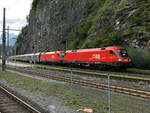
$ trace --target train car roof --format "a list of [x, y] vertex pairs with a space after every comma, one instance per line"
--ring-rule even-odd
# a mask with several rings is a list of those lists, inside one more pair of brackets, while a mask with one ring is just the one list
[[65, 51], [54, 51], [50, 52], [43, 52], [40, 54], [52, 54], [64, 52]]
[[126, 49], [124, 47], [118, 46], [110, 46], [105, 48], [108, 50], [111, 49]]
[[88, 49], [84, 49], [72, 50], [68, 50], [65, 52], [78, 52], [91, 51], [97, 51], [101, 49], [99, 48], [92, 48]]
[[98, 48], [94, 48], [84, 49], [72, 50], [68, 50], [65, 52], [84, 52], [97, 51], [101, 51], [99, 50], [103, 51], [101, 50], [107, 50], [120, 49], [126, 49], [124, 47], [118, 46], [108, 46], [110, 47]]
[[[10, 57], [14, 57], [27, 56], [33, 56], [34, 54], [35, 53], [32, 53], [30, 54], [26, 54], [20, 55], [12, 56]], [[40, 55], [40, 53], [36, 53], [35, 54], [35, 55]]]

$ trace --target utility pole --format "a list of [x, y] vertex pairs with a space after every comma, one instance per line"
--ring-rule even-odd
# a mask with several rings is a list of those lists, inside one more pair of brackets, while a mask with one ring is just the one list
[[7, 28], [7, 56], [8, 58], [10, 54], [9, 53], [9, 25]]
[[35, 56], [36, 52], [36, 40], [34, 35], [33, 38], [33, 52], [34, 50], [33, 63], [34, 63], [33, 66], [34, 70], [36, 67], [35, 68], [36, 63], [36, 54]]
[[109, 113], [111, 113], [111, 104], [110, 101], [111, 103], [110, 98], [110, 76], [108, 72], [108, 107]]
[[2, 71], [5, 71], [6, 65], [6, 54], [5, 41], [6, 43], [5, 34], [5, 7], [3, 10], [3, 33], [2, 44], [3, 42], [2, 47]]

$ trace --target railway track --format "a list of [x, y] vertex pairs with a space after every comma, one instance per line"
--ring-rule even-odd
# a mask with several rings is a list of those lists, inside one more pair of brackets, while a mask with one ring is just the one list
[[5, 88], [1, 86], [0, 87], [0, 113], [43, 113], [39, 111], [34, 108], [30, 105], [25, 102], [10, 92]]
[[[104, 78], [107, 78], [107, 74], [110, 73], [111, 73], [110, 79], [111, 77], [111, 79], [120, 80], [135, 82], [139, 82], [142, 81], [146, 83], [150, 83], [150, 76], [148, 75], [142, 75], [142, 76], [139, 74], [127, 73], [113, 72], [99, 71], [93, 70], [95, 71], [91, 70], [87, 70], [89, 71], [85, 70], [87, 71], [77, 68], [73, 68], [72, 72], [75, 74], [79, 74], [84, 75], [92, 76]], [[53, 67], [50, 67], [50, 70], [54, 70], [58, 71], [69, 72], [70, 74], [70, 68], [65, 68], [57, 67], [59, 68], [55, 67], [57, 68]], [[39, 66], [36, 67], [40, 69], [45, 69], [45, 67], [43, 68]], [[49, 69], [48, 67], [47, 69]]]
[[[87, 69], [85, 70], [86, 69], [82, 69], [75, 67], [76, 68], [71, 67], [73, 73], [76, 74], [80, 74], [92, 76], [104, 78], [107, 78], [107, 73], [111, 73], [111, 79], [114, 79], [128, 81], [133, 81], [137, 82], [141, 81], [145, 82], [150, 83], [150, 74], [146, 73], [145, 74], [143, 73], [124, 72], [118, 72], [106, 71], [108, 72], [104, 71]], [[71, 73], [70, 72], [70, 67], [54, 66], [37, 65], [36, 65], [36, 68], [43, 69], [58, 71], [67, 72]]]
[[[24, 73], [37, 75], [40, 76], [49, 78], [50, 76], [50, 79], [59, 81], [70, 82], [68, 83], [72, 82], [74, 84], [83, 85], [81, 86], [86, 86], [94, 88], [102, 89], [107, 90], [108, 88], [109, 87], [105, 84], [99, 83], [93, 82], [95, 81], [85, 80], [74, 78], [71, 79], [70, 77], [58, 76], [59, 75], [55, 76], [57, 75], [51, 75], [44, 73], [34, 71], [30, 70], [20, 69], [22, 68], [7, 67], [8, 69]], [[111, 84], [110, 89], [111, 91], [121, 93], [130, 95], [144, 98], [150, 99], [150, 91], [146, 91], [132, 88], [117, 86], [112, 86]]]

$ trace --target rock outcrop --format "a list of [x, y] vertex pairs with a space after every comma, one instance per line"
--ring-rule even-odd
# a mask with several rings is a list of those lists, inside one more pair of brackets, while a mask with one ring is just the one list
[[28, 17], [28, 25], [23, 28], [22, 32], [19, 36], [17, 42], [17, 50], [18, 54], [28, 53], [32, 53], [34, 48], [36, 48], [36, 52], [43, 51], [60, 50], [80, 48], [100, 47], [110, 45], [120, 45], [127, 46], [133, 48], [139, 48], [150, 49], [150, 1], [148, 0], [88, 0], [33, 0], [32, 8]]

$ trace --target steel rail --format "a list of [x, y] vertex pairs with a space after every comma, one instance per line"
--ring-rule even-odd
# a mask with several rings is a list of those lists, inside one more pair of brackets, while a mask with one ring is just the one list
[[30, 112], [35, 113], [43, 113], [39, 111], [24, 101], [16, 96], [10, 92], [5, 88], [1, 86], [0, 85], [0, 90], [10, 97], [14, 99], [14, 100], [18, 102], [30, 111]]

